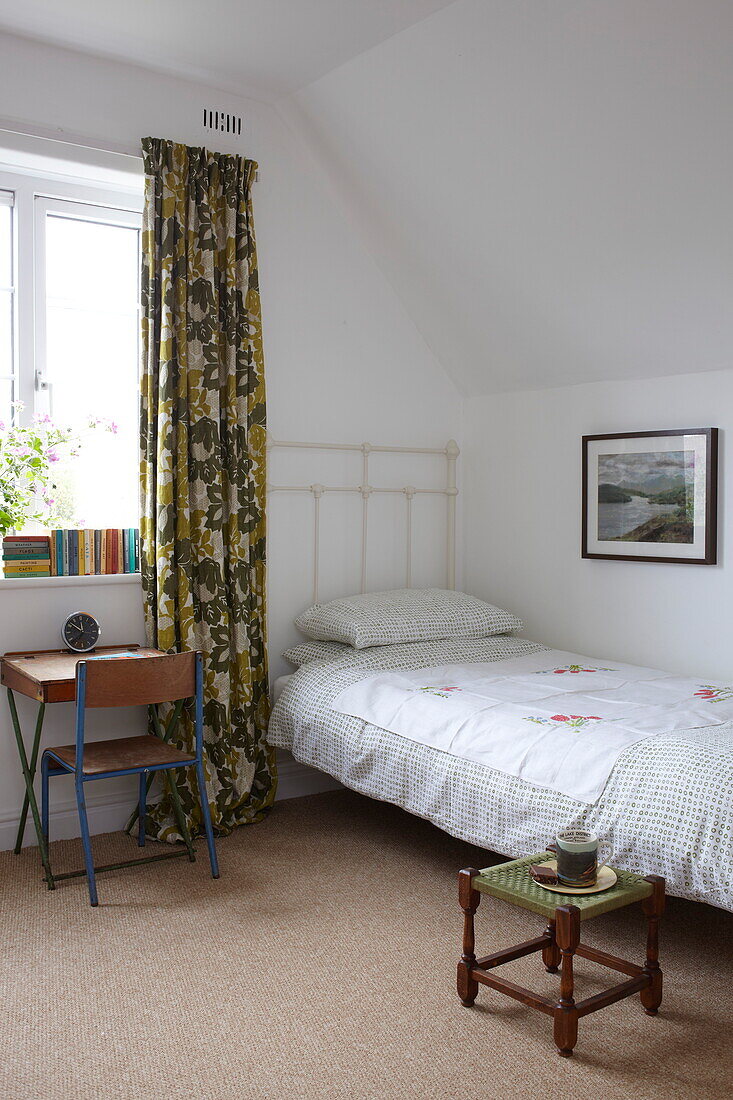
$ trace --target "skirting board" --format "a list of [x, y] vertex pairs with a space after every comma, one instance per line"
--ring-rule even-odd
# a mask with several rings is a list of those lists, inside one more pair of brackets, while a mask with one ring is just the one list
[[[278, 754], [278, 771], [279, 777], [277, 801], [305, 796], [339, 788], [341, 784], [331, 777], [296, 761], [290, 753], [280, 750]], [[135, 804], [135, 790], [131, 789], [129, 798], [121, 801], [117, 792], [115, 802], [101, 798], [86, 797], [90, 831], [93, 835], [122, 830]], [[51, 796], [50, 833], [52, 839], [71, 839], [79, 836], [79, 824], [75, 802], [64, 802], [53, 809], [53, 790]], [[9, 850], [14, 847], [17, 830], [19, 811], [0, 814], [0, 851]], [[36, 839], [30, 815], [25, 833], [24, 846], [36, 845]]]

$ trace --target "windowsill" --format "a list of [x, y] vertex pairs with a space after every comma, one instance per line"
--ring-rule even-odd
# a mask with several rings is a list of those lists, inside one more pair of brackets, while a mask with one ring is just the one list
[[23, 589], [70, 587], [96, 585], [141, 583], [141, 573], [133, 573], [131, 574], [114, 574], [98, 575], [13, 578], [7, 578], [0, 576], [0, 592], [5, 589]]

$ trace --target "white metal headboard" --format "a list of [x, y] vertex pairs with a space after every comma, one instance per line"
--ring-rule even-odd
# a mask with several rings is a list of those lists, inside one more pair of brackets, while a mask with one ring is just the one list
[[[396, 446], [372, 445], [368, 443], [352, 444], [322, 443], [274, 440], [268, 434], [268, 448], [302, 449], [345, 452], [362, 452], [362, 480], [360, 485], [328, 485], [317, 483], [306, 485], [290, 485], [268, 484], [268, 492], [310, 493], [313, 497], [314, 511], [313, 537], [314, 541], [313, 576], [313, 603], [318, 602], [320, 553], [320, 500], [325, 493], [358, 493], [362, 496], [361, 593], [367, 592], [368, 513], [370, 497], [374, 494], [403, 494], [406, 502], [406, 538], [405, 587], [412, 587], [412, 501], [417, 494], [445, 495], [447, 503], [446, 588], [454, 589], [456, 581], [456, 497], [458, 493], [456, 482], [456, 461], [460, 452], [457, 443], [452, 439], [442, 448], [420, 448]], [[443, 488], [407, 486], [401, 487], [382, 487], [370, 485], [369, 476], [369, 457], [373, 453], [444, 456], [446, 463], [446, 484]]]

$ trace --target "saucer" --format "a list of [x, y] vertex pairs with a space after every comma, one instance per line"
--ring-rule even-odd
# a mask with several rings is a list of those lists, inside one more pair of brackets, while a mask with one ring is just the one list
[[[536, 884], [546, 890], [555, 893], [570, 895], [588, 895], [603, 892], [617, 883], [617, 876], [614, 870], [605, 864], [598, 868], [596, 885], [588, 887], [571, 887], [560, 884], [556, 885], [549, 885], [538, 882]], [[557, 865], [555, 858], [550, 860], [543, 861], [541, 865], [556, 871]]]

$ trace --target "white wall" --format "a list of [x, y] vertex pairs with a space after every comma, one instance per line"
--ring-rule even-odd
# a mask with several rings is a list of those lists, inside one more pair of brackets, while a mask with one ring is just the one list
[[726, 139], [733, 89], [733, 4], [720, 0], [458, 0], [300, 90], [291, 100], [302, 114], [382, 266], [438, 358], [468, 394], [722, 369], [730, 366], [733, 326], [730, 296], [733, 223], [729, 216], [733, 147]]
[[[333, 198], [317, 166], [273, 107], [139, 69], [0, 35], [0, 115], [51, 134], [137, 150], [141, 136], [152, 135], [244, 154], [258, 161], [261, 171], [254, 198], [261, 279], [269, 423], [275, 437], [437, 445], [460, 433], [460, 403], [454, 386], [448, 381]], [[97, 584], [53, 590], [45, 587], [3, 591], [0, 583], [0, 651], [55, 646], [62, 614], [81, 605], [100, 616], [107, 642], [142, 639], [141, 601], [138, 585]], [[5, 703], [0, 706], [0, 825], [17, 817], [23, 791]], [[245, 116], [242, 141], [204, 132], [200, 124], [204, 103]], [[68, 737], [70, 707], [49, 712], [48, 738]], [[277, 585], [271, 591], [272, 607], [281, 620], [301, 609], [279, 606]], [[297, 532], [280, 532], [297, 555]], [[91, 817], [101, 829], [112, 820], [94, 812]], [[0, 829], [0, 846], [7, 846], [11, 828]], [[74, 823], [72, 818], [56, 823], [56, 835]], [[139, 728], [139, 720], [131, 719], [124, 732]]]
[[[730, 678], [733, 673], [733, 513], [725, 506], [733, 459], [727, 440], [733, 431], [733, 370], [642, 381], [612, 382], [490, 396], [467, 403], [464, 441], [466, 573], [467, 589], [515, 612], [525, 620], [525, 635], [555, 647], [703, 676]], [[721, 427], [719, 565], [703, 566], [585, 560], [580, 557], [581, 521], [581, 438], [583, 434], [708, 426]]]

